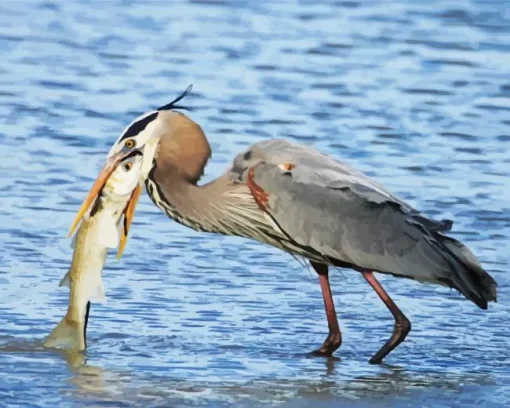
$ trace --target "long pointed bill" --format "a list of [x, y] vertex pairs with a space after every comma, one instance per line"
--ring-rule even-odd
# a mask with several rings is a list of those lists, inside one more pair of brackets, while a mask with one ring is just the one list
[[88, 209], [97, 197], [111, 175], [117, 167], [120, 162], [124, 159], [125, 155], [117, 155], [108, 159], [93, 185], [88, 195], [82, 204], [72, 224], [69, 232], [68, 237], [71, 237], [79, 223], [81, 221]]
[[127, 238], [128, 234], [135, 211], [136, 206], [143, 189], [142, 185], [138, 184], [136, 188], [133, 191], [129, 201], [126, 208], [124, 215], [124, 220], [123, 229], [121, 237], [117, 255], [117, 259], [120, 259], [124, 250], [125, 246], [127, 242]]

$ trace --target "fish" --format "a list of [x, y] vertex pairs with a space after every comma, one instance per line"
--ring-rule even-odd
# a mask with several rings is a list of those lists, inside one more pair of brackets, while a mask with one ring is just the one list
[[90, 301], [95, 300], [101, 302], [106, 301], [102, 273], [109, 249], [118, 247], [117, 260], [121, 257], [127, 241], [127, 237], [134, 211], [143, 186], [140, 181], [140, 174], [143, 158], [141, 151], [135, 150], [114, 167], [99, 189], [94, 185], [79, 211], [77, 216], [71, 227], [69, 235], [70, 237], [80, 222], [80, 226], [71, 244], [74, 249], [71, 265], [69, 270], [60, 282], [59, 286], [68, 286], [70, 290], [67, 313], [44, 341], [43, 346], [49, 348], [60, 348], [68, 350], [81, 351], [86, 349], [86, 332], [90, 310]]

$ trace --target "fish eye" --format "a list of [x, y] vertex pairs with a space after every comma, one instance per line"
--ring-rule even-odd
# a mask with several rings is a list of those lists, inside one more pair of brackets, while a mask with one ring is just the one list
[[130, 149], [134, 147], [135, 147], [136, 143], [134, 139], [130, 139], [126, 140], [126, 141], [124, 145], [126, 148]]
[[125, 171], [129, 171], [133, 166], [134, 165], [130, 162], [128, 162], [124, 164], [123, 167]]

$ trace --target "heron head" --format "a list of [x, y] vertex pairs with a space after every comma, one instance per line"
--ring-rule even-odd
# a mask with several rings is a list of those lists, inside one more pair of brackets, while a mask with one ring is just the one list
[[143, 163], [140, 177], [140, 181], [143, 182], [147, 176], [152, 166], [152, 162], [159, 142], [163, 135], [171, 130], [165, 117], [166, 114], [175, 109], [187, 109], [176, 104], [192, 90], [191, 84], [181, 95], [169, 103], [142, 115], [137, 118], [128, 126], [124, 130], [109, 151], [106, 164], [114, 164], [123, 159], [135, 149], [143, 150]]
[[88, 209], [95, 200], [111, 176], [119, 165], [136, 150], [142, 153], [142, 162], [140, 174], [138, 182], [142, 186], [152, 167], [158, 144], [162, 137], [170, 131], [169, 126], [168, 115], [171, 115], [173, 109], [186, 109], [176, 104], [182, 99], [192, 90], [191, 84], [183, 93], [171, 102], [136, 118], [121, 134], [111, 148], [107, 156], [106, 162], [99, 174], [88, 195], [82, 205], [73, 225], [76, 225], [86, 213]]

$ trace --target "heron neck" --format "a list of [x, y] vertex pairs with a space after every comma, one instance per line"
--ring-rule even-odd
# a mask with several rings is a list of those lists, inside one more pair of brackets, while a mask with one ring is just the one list
[[179, 175], [177, 171], [160, 170], [151, 172], [146, 182], [147, 190], [153, 202], [171, 218], [181, 224], [198, 231], [217, 233], [254, 239], [287, 251], [305, 256], [311, 259], [323, 259], [315, 254], [287, 240], [287, 236], [277, 228], [260, 208], [250, 192], [246, 184], [232, 181], [229, 172], [207, 184], [200, 186]]
[[247, 187], [242, 184], [232, 182], [226, 174], [205, 185], [199, 186], [180, 176], [179, 172], [174, 170], [156, 171], [150, 173], [146, 183], [147, 190], [154, 203], [170, 217], [176, 221], [195, 230], [207, 232], [221, 233], [228, 235], [247, 235], [243, 233], [246, 226], [247, 221], [254, 218], [263, 218]]

